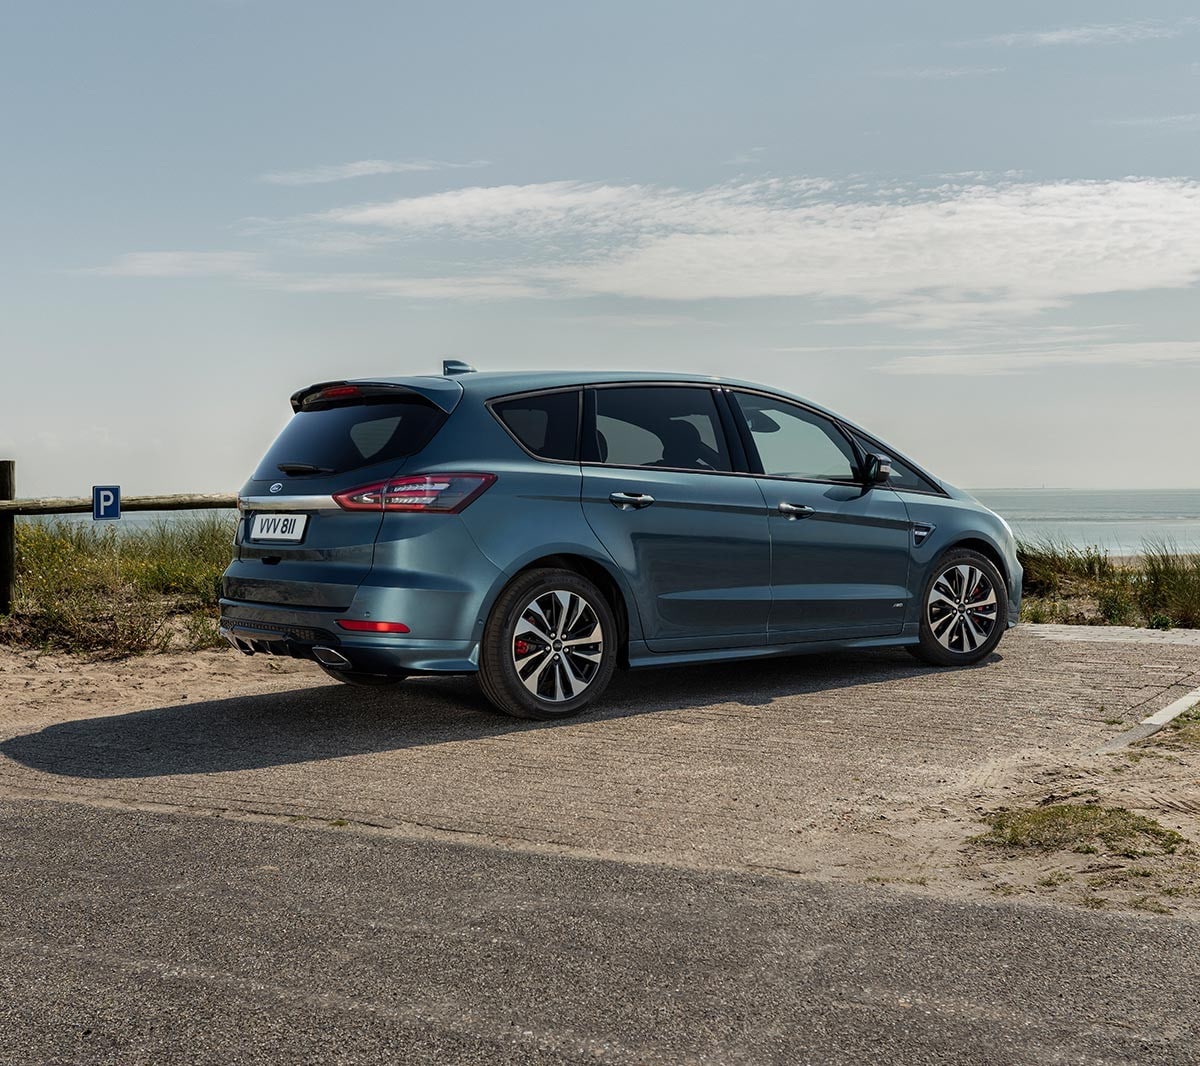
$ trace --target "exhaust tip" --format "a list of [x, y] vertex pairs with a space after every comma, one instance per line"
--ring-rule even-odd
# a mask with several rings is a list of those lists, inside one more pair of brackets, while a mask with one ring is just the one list
[[351, 662], [347, 657], [335, 649], [324, 646], [313, 646], [312, 653], [314, 659], [321, 664], [329, 667], [342, 668], [350, 666]]

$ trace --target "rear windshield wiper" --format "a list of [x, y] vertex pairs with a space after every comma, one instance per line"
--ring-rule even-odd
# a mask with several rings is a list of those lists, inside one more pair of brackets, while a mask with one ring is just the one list
[[330, 468], [323, 467], [308, 463], [300, 462], [283, 462], [276, 465], [276, 469], [287, 475], [298, 474], [329, 474], [335, 472]]

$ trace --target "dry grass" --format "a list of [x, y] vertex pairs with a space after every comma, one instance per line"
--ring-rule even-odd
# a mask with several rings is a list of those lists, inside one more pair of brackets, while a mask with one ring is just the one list
[[1089, 908], [1126, 908], [1160, 914], [1194, 910], [1200, 897], [1200, 868], [1195, 849], [1183, 834], [1148, 817], [1117, 806], [1105, 806], [1097, 802], [1042, 802], [1037, 805], [995, 812], [987, 817], [989, 832], [970, 838], [968, 847], [993, 893], [1047, 898]]
[[1194, 752], [1200, 751], [1200, 703], [1197, 704], [1177, 717], [1161, 732], [1154, 737], [1153, 741], [1157, 746], [1177, 750], [1190, 750]]
[[1119, 565], [1097, 548], [1080, 549], [1053, 541], [1019, 542], [1018, 551], [1025, 574], [1022, 619], [1034, 623], [1050, 622], [1092, 625], [1136, 625], [1164, 629], [1174, 627], [1200, 628], [1200, 555], [1183, 553], [1164, 541], [1147, 545], [1140, 559]]
[[1048, 851], [1067, 850], [1090, 854], [1102, 851], [1127, 858], [1173, 853], [1186, 842], [1184, 837], [1154, 820], [1119, 807], [1103, 807], [1097, 804], [1063, 803], [1024, 809], [997, 812], [989, 817], [990, 831], [973, 839], [983, 845]]
[[221, 572], [229, 562], [235, 518], [230, 515], [191, 516], [121, 531], [109, 524], [102, 527], [62, 520], [17, 523], [17, 581], [12, 615], [0, 620], [0, 640], [12, 644], [49, 648], [115, 658], [173, 647], [192, 650], [217, 644], [216, 610]]

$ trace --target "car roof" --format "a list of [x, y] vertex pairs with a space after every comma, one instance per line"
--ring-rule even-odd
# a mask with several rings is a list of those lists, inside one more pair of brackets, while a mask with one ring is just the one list
[[753, 382], [727, 377], [666, 372], [620, 370], [535, 370], [531, 371], [474, 371], [445, 375], [416, 375], [409, 377], [379, 377], [355, 379], [355, 383], [366, 384], [371, 383], [395, 385], [412, 388], [430, 395], [464, 394], [484, 399], [529, 391], [595, 384], [666, 382], [704, 384], [764, 391], [800, 402], [813, 409], [844, 421], [841, 417], [818, 404], [780, 389]]
[[[522, 392], [595, 384], [673, 382], [711, 385], [760, 391], [796, 402], [839, 422], [849, 429], [870, 439], [879, 440], [874, 433], [824, 406], [778, 388], [736, 378], [669, 372], [618, 370], [472, 371], [448, 374], [401, 377], [381, 377], [353, 379], [355, 384], [385, 384], [405, 387], [421, 393], [444, 410], [451, 411], [463, 395], [470, 395], [481, 401]], [[908, 465], [937, 486], [946, 483], [930, 475], [920, 466], [888, 445], [883, 445], [892, 456]]]

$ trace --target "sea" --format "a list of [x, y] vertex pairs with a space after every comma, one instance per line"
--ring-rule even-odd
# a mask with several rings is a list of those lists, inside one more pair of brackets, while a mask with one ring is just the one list
[[1147, 545], [1165, 545], [1187, 552], [1200, 552], [1200, 490], [1096, 490], [1043, 488], [1035, 489], [969, 489], [974, 496], [1009, 522], [1020, 540], [1049, 540], [1079, 548], [1095, 547], [1114, 556], [1138, 555]]
[[[1095, 547], [1114, 556], [1138, 555], [1147, 544], [1165, 543], [1183, 551], [1200, 552], [1200, 490], [1095, 490], [1042, 488], [1034, 489], [975, 489], [971, 494], [1006, 519], [1021, 540], [1048, 540], [1081, 548]], [[233, 511], [126, 512], [117, 524], [124, 529], [135, 529], [161, 521], [174, 521], [201, 514], [223, 515], [232, 522]], [[74, 515], [70, 520], [91, 523], [91, 515]]]

